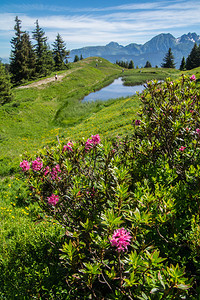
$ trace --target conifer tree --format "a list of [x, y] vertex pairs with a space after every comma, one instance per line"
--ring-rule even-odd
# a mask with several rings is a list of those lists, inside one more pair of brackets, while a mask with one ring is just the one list
[[22, 36], [21, 42], [23, 51], [22, 52], [22, 64], [23, 68], [22, 69], [22, 73], [23, 79], [28, 80], [31, 78], [33, 78], [35, 74], [36, 58], [34, 50], [30, 40], [29, 34], [26, 31]]
[[16, 16], [15, 21], [16, 23], [14, 27], [15, 31], [15, 36], [11, 41], [12, 48], [10, 60], [10, 71], [12, 75], [12, 81], [15, 83], [19, 83], [23, 81], [23, 80], [27, 80], [34, 76], [35, 64], [35, 56], [32, 45], [30, 41], [30, 38], [28, 33], [21, 30], [21, 20], [19, 20]]
[[55, 69], [57, 70], [61, 70], [65, 68], [67, 63], [68, 63], [67, 56], [69, 55], [69, 51], [66, 50], [66, 47], [64, 42], [62, 38], [58, 32], [56, 39], [54, 43], [53, 44], [53, 56], [55, 63]]
[[174, 57], [172, 53], [172, 51], [170, 47], [166, 55], [163, 60], [163, 64], [161, 64], [161, 67], [166, 68], [175, 68]]
[[198, 47], [196, 43], [195, 43], [188, 57], [187, 56], [186, 64], [186, 68], [187, 70], [191, 70], [192, 69], [200, 66], [200, 47]]
[[23, 33], [21, 29], [21, 19], [20, 21], [17, 15], [15, 19], [15, 24], [14, 28], [15, 32], [15, 38], [14, 36], [11, 40], [11, 47], [12, 47], [10, 59], [10, 71], [12, 75], [12, 81], [16, 83], [16, 82], [20, 82], [23, 78], [22, 71], [22, 41], [21, 43]]
[[36, 56], [36, 73], [39, 75], [45, 76], [53, 69], [54, 63], [52, 53], [47, 43], [47, 38], [45, 35], [45, 33], [42, 28], [40, 28], [38, 21], [37, 19], [36, 22], [36, 27], [34, 31], [33, 32], [33, 38], [36, 42], [36, 44], [34, 45]]
[[134, 69], [134, 65], [133, 60], [130, 60], [128, 67], [128, 69]]
[[145, 68], [151, 68], [152, 66], [150, 62], [148, 61], [147, 61], [144, 67]]
[[75, 55], [74, 60], [74, 62], [78, 62], [79, 60], [79, 59], [78, 55]]
[[186, 66], [185, 57], [183, 56], [179, 70], [180, 69], [182, 71], [186, 70]]
[[83, 57], [81, 53], [80, 58], [80, 60], [83, 60]]
[[11, 86], [10, 77], [8, 73], [2, 63], [0, 61], [0, 105], [2, 105], [11, 101], [12, 97]]

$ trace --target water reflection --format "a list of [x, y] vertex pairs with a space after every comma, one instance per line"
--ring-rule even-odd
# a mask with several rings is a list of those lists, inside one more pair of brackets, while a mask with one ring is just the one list
[[85, 102], [89, 102], [99, 100], [104, 101], [109, 99], [113, 99], [123, 97], [128, 97], [133, 95], [137, 93], [135, 92], [141, 92], [144, 90], [144, 86], [143, 85], [131, 86], [124, 86], [123, 83], [121, 76], [120, 78], [114, 80], [114, 82], [108, 86], [96, 92], [91, 93], [85, 97], [84, 98], [82, 101]]

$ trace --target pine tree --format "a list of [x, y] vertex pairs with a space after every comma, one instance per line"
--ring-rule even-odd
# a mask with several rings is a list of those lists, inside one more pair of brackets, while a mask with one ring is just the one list
[[83, 57], [81, 53], [80, 58], [80, 60], [83, 60]]
[[22, 73], [22, 37], [23, 33], [21, 29], [21, 20], [18, 19], [18, 16], [17, 15], [15, 19], [15, 23], [16, 23], [14, 27], [15, 33], [15, 38], [14, 36], [11, 40], [11, 47], [12, 47], [10, 59], [10, 71], [12, 75], [12, 81], [16, 83], [21, 81], [23, 78]]
[[200, 66], [200, 46], [198, 47], [196, 43], [195, 43], [188, 57], [187, 56], [186, 64], [186, 68], [187, 70], [191, 70], [192, 69]]
[[79, 59], [78, 55], [75, 55], [74, 60], [74, 62], [78, 62], [79, 60]]
[[186, 66], [185, 57], [183, 56], [179, 70], [180, 69], [182, 71], [186, 70]]
[[152, 66], [150, 62], [148, 61], [147, 61], [144, 67], [145, 68], [151, 68]]
[[11, 86], [10, 77], [8, 73], [2, 63], [0, 61], [0, 105], [2, 105], [11, 101], [12, 97]]
[[22, 36], [21, 42], [23, 51], [22, 52], [22, 64], [23, 68], [22, 69], [22, 73], [23, 79], [28, 80], [34, 77], [35, 73], [36, 58], [35, 53], [32, 46], [29, 35], [26, 31]]
[[134, 65], [133, 60], [130, 60], [128, 67], [128, 69], [134, 69]]
[[53, 44], [53, 56], [55, 63], [55, 69], [57, 70], [61, 70], [65, 68], [67, 63], [68, 63], [67, 56], [69, 55], [69, 51], [66, 50], [66, 47], [64, 42], [62, 38], [58, 32], [55, 42]]
[[34, 46], [36, 55], [36, 73], [39, 75], [45, 76], [51, 71], [52, 71], [54, 64], [54, 62], [51, 50], [47, 44], [47, 38], [45, 35], [45, 33], [42, 28], [39, 27], [39, 24], [37, 19], [36, 21], [36, 28], [33, 32], [33, 39], [35, 39], [36, 43]]
[[16, 32], [15, 31], [15, 36], [11, 41], [12, 48], [10, 60], [10, 71], [12, 75], [12, 81], [15, 83], [19, 83], [25, 80], [27, 80], [34, 76], [35, 64], [35, 56], [32, 45], [30, 41], [30, 38], [28, 33], [21, 30], [21, 20], [19, 20], [17, 16], [15, 19], [16, 24], [14, 28]]
[[162, 68], [175, 68], [174, 57], [172, 53], [172, 51], [170, 47], [169, 49], [164, 59], [163, 58], [164, 63], [162, 64], [161, 65]]

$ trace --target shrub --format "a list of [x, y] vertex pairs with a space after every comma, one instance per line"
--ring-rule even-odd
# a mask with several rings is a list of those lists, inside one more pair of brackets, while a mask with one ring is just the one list
[[[160, 299], [185, 298], [192, 284], [192, 276], [198, 282], [197, 276], [188, 271], [189, 279], [185, 277], [185, 271], [186, 265], [183, 259], [189, 259], [191, 251], [186, 240], [186, 232], [197, 236], [193, 223], [191, 228], [189, 219], [191, 211], [186, 212], [185, 207], [191, 208], [187, 181], [183, 171], [179, 172], [180, 160], [187, 161], [183, 169], [189, 173], [189, 162], [194, 162], [194, 158], [198, 157], [196, 148], [193, 155], [189, 155], [184, 159], [185, 151], [179, 150], [181, 146], [185, 147], [184, 140], [180, 140], [176, 131], [171, 131], [172, 136], [167, 146], [157, 131], [164, 132], [162, 127], [166, 124], [161, 116], [171, 109], [164, 103], [168, 97], [166, 93], [172, 94], [171, 85], [167, 82], [159, 86], [168, 92], [159, 92], [164, 96], [158, 98], [158, 105], [154, 96], [157, 92], [157, 83], [148, 83], [148, 88], [142, 97], [144, 117], [138, 122], [134, 122], [136, 127], [132, 137], [122, 139], [118, 138], [114, 141], [101, 144], [100, 137], [96, 135], [86, 141], [75, 142], [71, 141], [41, 150], [36, 159], [40, 164], [40, 168], [34, 168], [36, 161], [25, 156], [25, 162], [22, 166], [29, 164], [28, 170], [22, 168], [28, 179], [30, 188], [36, 199], [45, 212], [60, 222], [65, 229], [65, 241], [61, 249], [61, 260], [66, 269], [65, 277], [69, 296], [76, 299], [86, 299], [90, 298], [99, 299]], [[176, 111], [177, 116], [185, 126], [182, 113], [187, 109], [178, 102], [171, 108]], [[196, 133], [188, 138], [187, 131], [183, 134], [183, 130], [180, 125], [179, 130], [191, 145], [196, 145], [191, 137], [196, 137]], [[153, 107], [158, 125], [149, 111], [154, 103]], [[178, 204], [181, 200], [185, 200], [184, 209], [179, 208]], [[187, 251], [180, 254], [180, 247], [185, 247], [187, 244]], [[184, 220], [180, 224], [180, 218], [185, 214]], [[171, 126], [177, 126], [175, 119]], [[198, 207], [194, 206], [192, 214]], [[178, 113], [176, 105], [180, 108]], [[196, 191], [194, 187], [194, 196]]]

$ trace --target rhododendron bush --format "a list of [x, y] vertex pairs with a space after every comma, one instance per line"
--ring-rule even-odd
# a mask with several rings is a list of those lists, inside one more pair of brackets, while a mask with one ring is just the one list
[[175, 82], [170, 79], [165, 82], [148, 82], [141, 98], [142, 106], [136, 120], [133, 120], [133, 132], [126, 138], [118, 138], [108, 141], [101, 141], [102, 137], [97, 134], [86, 140], [77, 141], [67, 140], [49, 148], [42, 149], [36, 158], [25, 157], [19, 166], [26, 177], [34, 198], [48, 215], [62, 224], [65, 229], [65, 241], [60, 252], [61, 261], [66, 267], [66, 283], [71, 299], [188, 299], [195, 299], [199, 291], [199, 243], [200, 239], [199, 224], [199, 206], [200, 159], [199, 155], [200, 143], [199, 92], [196, 88], [196, 77], [183, 77]]

